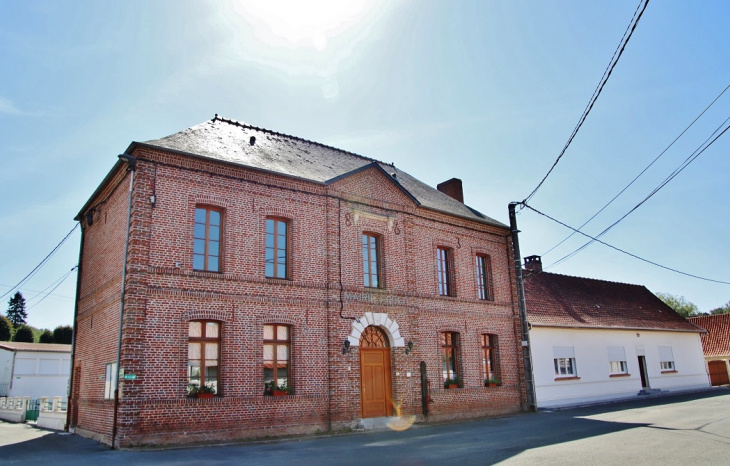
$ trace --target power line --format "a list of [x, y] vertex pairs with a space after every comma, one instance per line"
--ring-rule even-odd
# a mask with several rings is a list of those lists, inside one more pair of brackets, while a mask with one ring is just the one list
[[[41, 291], [31, 290], [24, 288], [25, 291], [32, 291], [37, 293], [31, 297], [26, 299], [26, 303], [30, 303], [30, 302], [46, 292], [50, 288], [55, 286], [58, 282], [63, 280], [70, 272], [68, 272], [60, 278], [53, 282]], [[79, 266], [74, 266], [71, 271], [75, 270]], [[49, 292], [46, 296], [47, 296], [51, 293]], [[67, 297], [63, 298], [71, 299]]]
[[[655, 158], [627, 185], [606, 204], [578, 228], [578, 230], [582, 230], [583, 228], [618, 198], [622, 194], [660, 158], [675, 144], [677, 140], [683, 136], [694, 124], [701, 117], [705, 114], [708, 109], [712, 107], [717, 100], [730, 88], [730, 84], [722, 90], [722, 91], [676, 138]], [[543, 257], [562, 244], [574, 235], [576, 232], [571, 232], [568, 236], [544, 253], [542, 255]]]
[[[68, 276], [78, 268], [78, 264], [69, 270], [66, 274], [56, 281], [57, 283], [50, 291], [37, 302], [32, 305], [27, 309], [29, 310], [33, 308], [39, 304], [44, 300], [64, 282]], [[53, 285], [52, 283], [49, 287]], [[34, 298], [38, 296], [37, 294]]]
[[730, 282], [729, 282], [707, 278], [681, 271], [673, 268], [662, 265], [626, 251], [617, 247], [600, 240], [574, 228], [524, 203], [523, 206], [559, 224], [576, 232], [577, 233], [615, 250], [639, 260], [664, 269], [687, 276], [698, 279], [711, 282], [730, 285]]
[[64, 237], [61, 241], [36, 267], [17, 284], [9, 289], [8, 291], [1, 295], [0, 294], [0, 299], [6, 296], [13, 291], [21, 286], [31, 278], [55, 253], [64, 243], [76, 229], [79, 225], [79, 223], [76, 223], [69, 233]]
[[547, 173], [532, 192], [523, 200], [523, 204], [529, 201], [536, 193], [540, 188], [556, 166], [572, 142], [593, 107], [619, 60], [650, 0], [641, 0], [624, 34], [601, 79], [571, 135], [557, 158]]
[[[667, 184], [673, 179], [726, 132], [730, 129], [730, 126], [726, 126], [724, 130], [718, 134], [723, 125], [730, 121], [730, 117], [728, 117], [711, 135], [666, 178], [656, 187], [640, 202], [599, 234], [595, 238], [599, 238], [605, 234], [637, 209], [652, 197]], [[547, 267], [550, 268], [572, 257], [590, 245], [593, 241], [592, 239], [572, 252], [564, 256]], [[709, 140], [717, 134], [717, 136], [708, 143]]]

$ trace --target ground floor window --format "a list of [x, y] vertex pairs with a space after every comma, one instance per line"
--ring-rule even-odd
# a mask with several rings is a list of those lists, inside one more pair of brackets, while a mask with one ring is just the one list
[[289, 325], [273, 324], [269, 324], [263, 326], [263, 374], [265, 394], [271, 394], [275, 391], [285, 391], [291, 394], [291, 334]]
[[571, 345], [570, 347], [553, 347], [554, 365], [555, 375], [559, 377], [576, 376], [577, 372], [574, 349]]
[[496, 352], [497, 342], [497, 336], [490, 334], [481, 334], [482, 352], [482, 371], [486, 384], [488, 380], [492, 383], [498, 383], [497, 378], [497, 356]]
[[117, 378], [118, 377], [117, 364], [115, 363], [107, 363], [106, 366], [105, 382], [104, 395], [104, 399], [114, 399], [114, 392], [116, 388]]
[[625, 351], [624, 347], [608, 347], [607, 351], [609, 360], [609, 370], [612, 375], [617, 374], [627, 374], [628, 372]]
[[671, 346], [659, 346], [660, 365], [662, 371], [675, 371], [675, 364], [674, 360]]
[[219, 393], [220, 342], [220, 322], [202, 320], [189, 322], [188, 359], [188, 388], [191, 393], [201, 390], [206, 390], [210, 393]]
[[458, 385], [459, 383], [458, 364], [458, 333], [454, 332], [443, 332], [440, 334], [440, 338], [442, 357], [442, 370], [443, 382]]
[[575, 358], [555, 358], [554, 360], [555, 374], [561, 376], [572, 376], [576, 375], [575, 366]]

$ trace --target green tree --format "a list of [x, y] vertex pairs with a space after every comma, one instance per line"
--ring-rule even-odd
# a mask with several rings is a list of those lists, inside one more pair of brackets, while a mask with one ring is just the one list
[[26, 325], [22, 325], [17, 327], [14, 335], [12, 341], [17, 342], [24, 342], [33, 343], [34, 341], [33, 333], [32, 328]]
[[25, 299], [19, 291], [12, 297], [11, 297], [8, 303], [7, 317], [16, 328], [26, 323], [27, 314], [25, 308]]
[[710, 314], [726, 314], [730, 313], [730, 301], [727, 302], [727, 303], [720, 307], [712, 310], [711, 309]]
[[53, 333], [50, 330], [46, 329], [44, 329], [39, 338], [39, 342], [42, 343], [54, 343]]
[[54, 329], [53, 334], [54, 343], [63, 344], [71, 344], [72, 342], [73, 331], [72, 327], [67, 325], [68, 326], [59, 326]]
[[0, 315], [0, 341], [10, 341], [12, 336], [13, 330], [13, 325], [7, 317]]
[[694, 315], [699, 314], [698, 306], [688, 300], [683, 296], [678, 296], [667, 293], [658, 292], [656, 296], [675, 311], [684, 317], [688, 317]]

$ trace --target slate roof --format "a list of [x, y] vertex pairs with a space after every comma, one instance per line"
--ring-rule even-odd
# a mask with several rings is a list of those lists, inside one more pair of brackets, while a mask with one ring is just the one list
[[678, 314], [643, 286], [605, 281], [544, 272], [531, 274], [527, 271], [524, 279], [528, 321], [534, 326], [562, 327], [661, 330], [693, 332], [704, 332], [701, 328], [694, 325]]
[[12, 351], [22, 351], [45, 352], [66, 352], [70, 354], [72, 350], [72, 345], [68, 344], [52, 344], [38, 343], [16, 342], [0, 342], [0, 349], [4, 349]]
[[701, 338], [703, 349], [705, 356], [725, 356], [730, 355], [730, 314], [720, 314], [718, 315], [710, 315], [689, 317], [689, 321], [698, 326], [707, 330], [709, 332]]
[[[141, 143], [135, 141], [126, 151], [130, 154], [135, 146], [159, 148], [240, 165], [325, 184], [331, 183], [343, 176], [375, 163], [389, 175], [396, 174], [392, 181], [422, 207], [500, 227], [507, 228], [504, 224], [473, 209], [413, 177], [392, 165], [322, 144], [260, 128], [217, 116], [213, 119], [166, 137]], [[256, 138], [254, 145], [249, 144], [252, 136]]]

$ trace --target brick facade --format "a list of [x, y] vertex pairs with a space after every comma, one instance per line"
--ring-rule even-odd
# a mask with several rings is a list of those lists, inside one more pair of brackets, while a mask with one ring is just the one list
[[[511, 244], [508, 229], [421, 207], [375, 165], [326, 184], [137, 144], [130, 151], [138, 159], [133, 189], [122, 337], [121, 367], [137, 379], [121, 381], [115, 444], [119, 446], [200, 442], [325, 431], [356, 426], [362, 417], [358, 334], [371, 323], [385, 330], [390, 342], [392, 396], [402, 415], [415, 415], [418, 422], [514, 413], [524, 407], [525, 397], [514, 277], [510, 265]], [[114, 401], [103, 399], [105, 364], [115, 362], [119, 330], [119, 310], [129, 177], [124, 164], [118, 164], [79, 216], [84, 230], [77, 316], [71, 428], [111, 444]], [[218, 396], [211, 399], [187, 398], [188, 323], [201, 318], [221, 322], [221, 359]], [[280, 397], [263, 396], [263, 324], [288, 324], [291, 329], [292, 395]], [[221, 272], [193, 271], [193, 227], [196, 206], [211, 206], [222, 211]], [[289, 220], [289, 279], [265, 278], [265, 219], [270, 216]], [[459, 372], [463, 379], [463, 388], [447, 390], [442, 387], [440, 332], [458, 332]], [[362, 232], [377, 234], [380, 244], [382, 289], [363, 287]], [[497, 334], [499, 387], [484, 388], [480, 339], [483, 333]], [[436, 247], [448, 247], [451, 253], [454, 296], [438, 296]], [[487, 254], [491, 261], [493, 301], [478, 300], [474, 255]], [[419, 363], [426, 362], [430, 387], [429, 416], [422, 415]], [[346, 338], [353, 343], [346, 355], [341, 349]], [[85, 215], [93, 208], [93, 223], [89, 226]], [[408, 341], [415, 343], [409, 355], [405, 351]]]

